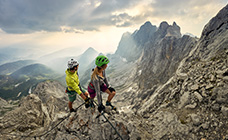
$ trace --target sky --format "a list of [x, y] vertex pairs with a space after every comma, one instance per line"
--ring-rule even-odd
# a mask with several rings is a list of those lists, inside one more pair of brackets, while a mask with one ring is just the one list
[[152, 25], [156, 25], [158, 27], [162, 21], [167, 21], [171, 26], [174, 21], [181, 27], [181, 34], [190, 33], [200, 37], [202, 29], [209, 21], [215, 15], [227, 4], [227, 0], [146, 0], [0, 0], [0, 48], [13, 46], [14, 47], [30, 47], [52, 52], [66, 48], [75, 47], [82, 51], [90, 47], [92, 47], [99, 52], [106, 53], [113, 53], [116, 51], [119, 42], [123, 33], [128, 32], [132, 33], [147, 21], [150, 21]]

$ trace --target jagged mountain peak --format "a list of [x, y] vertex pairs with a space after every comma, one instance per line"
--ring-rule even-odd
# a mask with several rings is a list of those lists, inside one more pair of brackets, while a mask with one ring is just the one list
[[166, 21], [162, 21], [164, 22], [161, 22], [159, 26], [159, 30], [168, 30], [166, 29], [170, 26], [169, 25]]
[[138, 31], [134, 32], [134, 34], [132, 35], [134, 39], [137, 44], [143, 46], [146, 42], [150, 41], [150, 40], [156, 31], [157, 29], [157, 27], [153, 25], [148, 21], [146, 22], [142, 25]]
[[174, 20], [172, 27], [178, 29], [180, 29], [180, 28], [176, 23]]
[[173, 26], [177, 26], [176, 22], [174, 20], [173, 25]]
[[166, 37], [170, 37], [181, 38], [180, 27], [176, 24], [175, 20], [172, 25], [170, 25], [165, 21], [161, 22], [161, 23], [158, 29], [155, 25], [150, 24], [152, 23], [148, 21], [141, 26], [139, 30], [136, 30], [133, 34], [127, 33], [125, 33], [123, 34], [117, 50], [115, 54], [117, 54], [124, 58], [125, 58], [129, 61], [136, 60], [140, 56], [144, 49], [151, 47], [154, 47], [154, 44], [161, 42], [161, 40], [165, 38]]
[[153, 26], [150, 21], [147, 21], [140, 27], [139, 31], [142, 30], [140, 31], [145, 30], [143, 31], [148, 30], [153, 30], [157, 28], [154, 24]]
[[173, 25], [169, 25], [166, 21], [165, 21], [161, 22], [161, 23], [158, 29], [157, 33], [158, 39], [159, 37], [161, 38], [169, 36], [173, 36], [177, 38], [181, 38], [181, 34], [180, 30], [181, 28], [175, 23], [177, 22], [173, 22]]
[[141, 41], [139, 41], [145, 38], [147, 36], [151, 36], [157, 29], [158, 28], [154, 25], [152, 25], [150, 21], [145, 22], [141, 27], [140, 25], [140, 29], [135, 31], [132, 35], [137, 41], [138, 38], [139, 42], [143, 42]]
[[144, 23], [140, 28], [140, 30], [143, 30], [152, 28], [152, 25], [150, 21], [148, 21]]

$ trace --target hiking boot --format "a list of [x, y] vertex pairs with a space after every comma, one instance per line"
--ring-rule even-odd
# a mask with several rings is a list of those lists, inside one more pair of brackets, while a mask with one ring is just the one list
[[100, 113], [105, 110], [105, 106], [102, 104], [101, 103], [98, 107], [98, 110]]
[[91, 106], [90, 105], [89, 103], [85, 103], [85, 107], [87, 108]]
[[72, 108], [71, 110], [70, 108], [70, 113], [75, 112], [76, 112], [76, 110]]
[[111, 104], [111, 102], [107, 101], [106, 102], [106, 106], [110, 106], [112, 110], [116, 110], [116, 107]]

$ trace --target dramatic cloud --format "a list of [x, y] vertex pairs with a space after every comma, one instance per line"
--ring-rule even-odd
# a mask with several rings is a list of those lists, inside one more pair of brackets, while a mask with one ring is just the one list
[[95, 0], [87, 0], [83, 1], [79, 0], [68, 0], [64, 1], [60, 0], [40, 0], [36, 1], [30, 0], [25, 0], [21, 1], [15, 0], [0, 0], [0, 28], [5, 31], [9, 33], [28, 33], [45, 30], [46, 31], [60, 31], [62, 26], [66, 26], [71, 27], [72, 31], [75, 30], [99, 30], [99, 27], [105, 25], [109, 26], [118, 24], [113, 21], [113, 12], [123, 9], [128, 8], [134, 4], [134, 0], [108, 0], [110, 1], [102, 0], [103, 1]]
[[106, 26], [127, 27], [133, 25], [143, 24], [145, 22], [149, 19], [161, 19], [172, 18], [176, 16], [188, 18], [194, 18], [200, 20], [204, 16], [212, 11], [213, 11], [213, 5], [224, 4], [224, 0], [213, 0], [209, 1], [205, 0], [197, 1], [199, 0], [189, 0], [191, 1], [183, 0], [140, 0], [142, 1], [134, 0], [65, 0], [67, 1], [59, 0], [0, 0], [0, 28], [8, 33], [30, 33], [40, 31], [61, 31], [63, 26], [68, 28], [64, 28], [64, 32], [70, 32], [81, 33], [84, 31], [99, 31], [101, 26]]

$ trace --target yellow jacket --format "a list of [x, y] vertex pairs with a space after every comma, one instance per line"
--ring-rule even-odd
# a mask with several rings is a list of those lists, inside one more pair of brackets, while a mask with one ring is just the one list
[[80, 90], [79, 83], [79, 79], [77, 73], [77, 71], [73, 73], [68, 69], [65, 71], [66, 75], [66, 83], [68, 87], [68, 90], [71, 91], [76, 91], [79, 95], [83, 92]]

